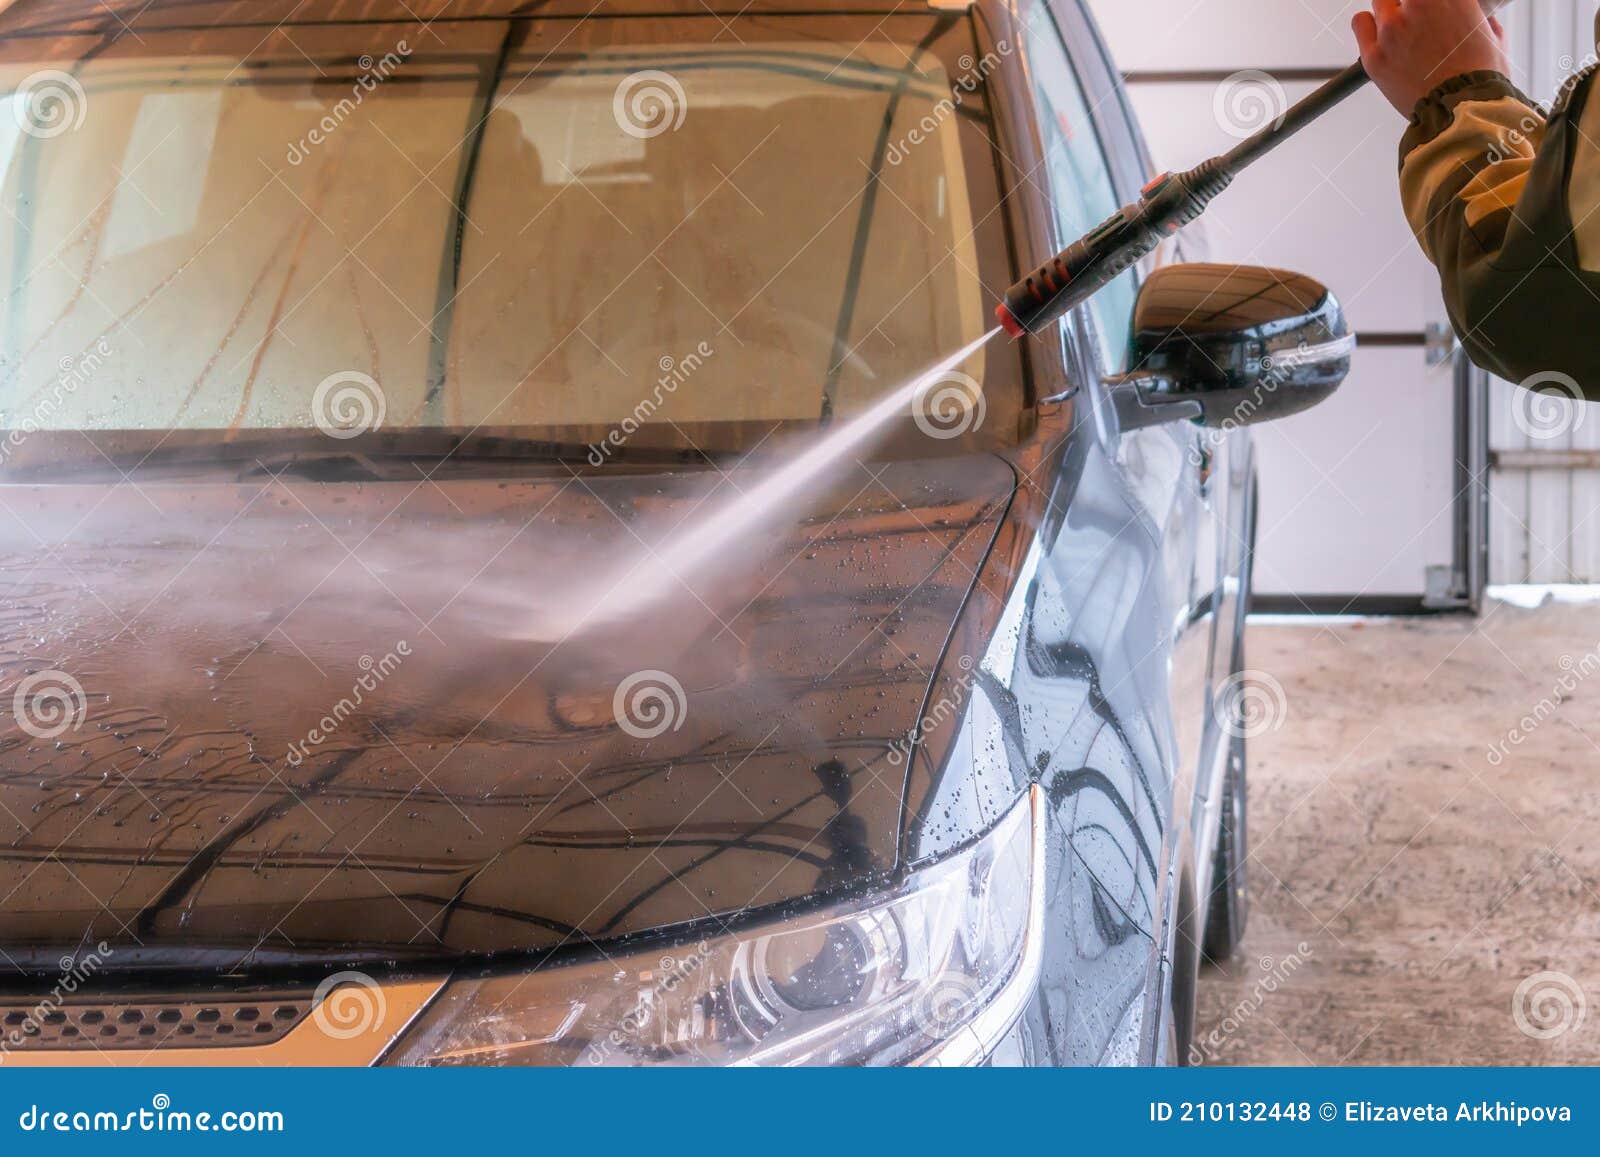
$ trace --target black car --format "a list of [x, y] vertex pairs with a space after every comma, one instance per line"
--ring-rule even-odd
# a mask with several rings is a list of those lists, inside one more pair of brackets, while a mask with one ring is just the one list
[[1185, 1058], [1201, 955], [1229, 956], [1244, 931], [1246, 682], [1242, 642], [1256, 520], [1250, 423], [1305, 407], [1338, 385], [1352, 347], [1334, 297], [1309, 277], [1156, 256], [1045, 336], [980, 341], [1013, 280], [1139, 193], [1150, 167], [1112, 65], [1081, 2], [553, 0], [19, 0], [0, 13], [0, 58], [17, 128], [0, 139], [5, 221], [0, 698], [0, 1010], [7, 1064], [1150, 1064]]

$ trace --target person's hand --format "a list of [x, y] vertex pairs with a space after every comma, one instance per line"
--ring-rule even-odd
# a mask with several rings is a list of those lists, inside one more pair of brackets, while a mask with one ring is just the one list
[[1510, 74], [1503, 29], [1495, 18], [1484, 14], [1478, 0], [1374, 0], [1372, 11], [1357, 13], [1353, 25], [1365, 69], [1388, 100], [1404, 116], [1410, 117], [1417, 103], [1442, 82], [1471, 71], [1490, 70]]

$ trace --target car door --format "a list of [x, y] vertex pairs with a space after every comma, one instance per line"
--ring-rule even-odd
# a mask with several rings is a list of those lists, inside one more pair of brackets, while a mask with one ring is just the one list
[[[1190, 838], [1214, 745], [1207, 732], [1218, 572], [1211, 498], [1212, 449], [1192, 423], [1178, 422], [1142, 429], [1119, 429], [1113, 389], [1104, 380], [1126, 369], [1133, 313], [1141, 272], [1134, 268], [1090, 301], [1075, 320], [1090, 412], [1096, 415], [1106, 477], [1128, 512], [1125, 526], [1107, 531], [1124, 548], [1135, 536], [1148, 544], [1147, 568], [1138, 577], [1138, 622], [1125, 621], [1122, 638], [1110, 643], [1102, 666], [1103, 694], [1124, 728], [1147, 724], [1164, 783], [1156, 811], [1157, 830], [1144, 834], [1160, 852], [1158, 862], [1141, 872], [1134, 863], [1130, 880], [1103, 880], [1112, 896], [1129, 896], [1129, 884], [1140, 885], [1126, 907], [1168, 951], [1176, 941], [1173, 921], [1193, 907], [1195, 842]], [[1130, 156], [1135, 138], [1113, 81], [1103, 72], [1098, 92], [1087, 84], [1073, 54], [1097, 53], [1091, 30], [1080, 28], [1076, 46], [1048, 7], [1039, 6], [1023, 19], [1045, 164], [1041, 168], [1062, 245], [1082, 234], [1138, 194], [1124, 186], [1138, 159]], [[1113, 871], [1123, 859], [1090, 855], [1092, 871]], [[1098, 825], [1079, 824], [1074, 838], [1091, 841]], [[1121, 140], [1107, 131], [1121, 124]], [[1188, 903], [1176, 901], [1187, 887]]]
[[[1211, 618], [1209, 655], [1203, 680], [1192, 664], [1185, 672], [1193, 684], [1203, 683], [1202, 700], [1187, 698], [1174, 705], [1177, 724], [1184, 736], [1185, 750], [1194, 753], [1197, 770], [1193, 820], [1196, 853], [1204, 857], [1213, 844], [1229, 734], [1221, 724], [1236, 711], [1238, 673], [1242, 660], [1242, 629], [1248, 594], [1248, 559], [1253, 541], [1254, 446], [1247, 429], [1196, 431], [1188, 452], [1198, 471], [1198, 501], [1194, 506], [1194, 588], [1191, 605], [1196, 618]], [[1123, 86], [1084, 0], [1052, 0], [1074, 63], [1089, 94], [1093, 117], [1123, 202], [1131, 200], [1155, 171]], [[1162, 246], [1154, 256], [1154, 264], [1205, 258], [1189, 250], [1189, 238], [1182, 234]], [[1181, 656], [1197, 663], [1199, 646]], [[1201, 701], [1207, 705], [1196, 714], [1191, 705]], [[1197, 882], [1204, 896], [1204, 870]]]

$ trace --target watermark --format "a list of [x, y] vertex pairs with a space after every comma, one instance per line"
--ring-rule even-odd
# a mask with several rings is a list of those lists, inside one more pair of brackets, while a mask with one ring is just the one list
[[1586, 1017], [1587, 1000], [1582, 986], [1570, 975], [1553, 971], [1541, 971], [1526, 978], [1517, 986], [1512, 998], [1512, 1017], [1517, 1029], [1534, 1040], [1549, 1041], [1578, 1030]]
[[658, 960], [656, 968], [640, 973], [639, 978], [650, 986], [642, 990], [634, 1004], [605, 1036], [590, 1041], [583, 1054], [585, 1064], [597, 1067], [605, 1065], [617, 1050], [643, 1038], [659, 1016], [657, 1006], [688, 982], [703, 969], [713, 954], [709, 942], [701, 941], [688, 953], [678, 957], [664, 955]]
[[375, 660], [369, 655], [362, 655], [357, 665], [366, 673], [356, 679], [349, 694], [335, 703], [329, 713], [321, 718], [301, 742], [290, 742], [285, 759], [291, 767], [299, 767], [310, 753], [310, 749], [325, 743], [365, 701], [365, 696], [372, 693], [401, 666], [405, 658], [413, 654], [408, 640], [402, 640], [379, 660]]
[[1573, 377], [1557, 371], [1544, 371], [1531, 376], [1521, 382], [1512, 397], [1512, 420], [1517, 429], [1532, 440], [1545, 442], [1580, 430], [1586, 420], [1587, 406], [1583, 390]]
[[1242, 1029], [1315, 953], [1311, 946], [1301, 941], [1293, 951], [1280, 959], [1265, 956], [1258, 961], [1259, 975], [1251, 986], [1250, 991], [1204, 1034], [1196, 1037], [1189, 1049], [1190, 1065], [1200, 1065], [1217, 1058], [1227, 1041]]
[[27, 135], [40, 139], [51, 139], [81, 128], [87, 119], [88, 99], [82, 84], [71, 74], [60, 70], [48, 69], [35, 72], [24, 79], [13, 95], [12, 108], [17, 125]]
[[600, 467], [637, 432], [685, 382], [689, 380], [716, 352], [707, 341], [701, 341], [689, 354], [677, 359], [664, 355], [657, 364], [661, 374], [650, 396], [643, 399], [635, 406], [631, 414], [610, 430], [600, 442], [589, 446], [587, 459], [591, 466]]
[[59, 961], [60, 973], [49, 994], [42, 998], [30, 1012], [26, 1013], [20, 1023], [9, 1027], [4, 1037], [0, 1037], [0, 1065], [4, 1062], [12, 1050], [23, 1047], [31, 1037], [37, 1036], [52, 1016], [58, 1012], [64, 1002], [64, 997], [74, 994], [115, 953], [107, 942], [101, 941], [90, 951], [81, 956], [74, 954], [61, 957]]
[[1248, 670], [1230, 674], [1219, 690], [1216, 702], [1216, 714], [1223, 731], [1234, 738], [1254, 739], [1278, 730], [1288, 721], [1289, 709], [1287, 695], [1280, 683], [1271, 675], [1261, 671]]
[[613, 97], [613, 115], [618, 126], [624, 133], [637, 139], [648, 139], [679, 129], [687, 119], [688, 103], [683, 86], [672, 74], [658, 70], [644, 70], [629, 74], [618, 84]]
[[613, 713], [620, 730], [637, 739], [652, 739], [667, 732], [681, 729], [687, 714], [686, 692], [680, 682], [668, 672], [650, 669], [631, 674], [616, 687], [613, 699]]
[[1542, 698], [1499, 740], [1486, 750], [1487, 763], [1495, 767], [1501, 766], [1512, 750], [1520, 746], [1549, 719], [1553, 717], [1562, 704], [1570, 698], [1580, 684], [1600, 670], [1600, 644], [1577, 660], [1569, 654], [1562, 654], [1558, 664], [1562, 672], [1554, 682], [1550, 694]]
[[370, 975], [357, 971], [342, 971], [329, 976], [320, 983], [314, 993], [313, 1021], [326, 1036], [336, 1040], [347, 1040], [376, 1031], [383, 1023], [386, 1013], [386, 999], [381, 985]]
[[36, 402], [32, 413], [10, 428], [0, 446], [0, 465], [4, 464], [29, 436], [48, 426], [51, 420], [60, 410], [66, 400], [91, 380], [113, 353], [113, 348], [103, 336], [88, 350], [76, 357], [63, 356], [58, 363], [58, 373], [54, 386]]
[[1284, 350], [1262, 356], [1259, 361], [1259, 377], [1220, 421], [1210, 420], [1188, 452], [1192, 463], [1203, 464], [1208, 453], [1218, 449], [1234, 431], [1264, 419], [1264, 407], [1282, 387], [1289, 383], [1295, 373], [1309, 365], [1351, 354], [1355, 348], [1355, 336], [1349, 335], [1314, 345], [1302, 339], [1293, 350]]
[[962, 655], [957, 662], [962, 674], [955, 680], [960, 692], [947, 693], [923, 712], [916, 725], [910, 731], [890, 745], [886, 760], [892, 766], [899, 766], [909, 760], [916, 749], [927, 736], [957, 714], [977, 678], [972, 658]]
[[979, 1008], [982, 985], [973, 977], [964, 973], [946, 972], [920, 993], [913, 1006], [912, 1021], [917, 1031], [930, 1040], [935, 1042], [945, 1040], [975, 1015]]
[[986, 415], [986, 401], [980, 384], [971, 376], [958, 371], [951, 371], [919, 389], [912, 403], [913, 420], [919, 430], [928, 437], [940, 440], [955, 439], [981, 427]]
[[412, 51], [407, 41], [399, 40], [394, 49], [375, 60], [371, 55], [362, 55], [356, 62], [362, 71], [351, 89], [350, 95], [342, 98], [299, 141], [291, 142], [285, 158], [291, 166], [298, 166], [308, 158], [313, 150], [326, 142], [363, 103], [366, 96], [377, 89], [383, 83], [408, 59]]
[[84, 689], [78, 680], [64, 670], [52, 669], [27, 675], [15, 689], [12, 701], [13, 718], [24, 732], [40, 740], [55, 739], [69, 731], [80, 729], [87, 713], [87, 703]]
[[992, 50], [977, 60], [969, 54], [962, 55], [957, 62], [962, 73], [953, 81], [951, 94], [941, 99], [899, 138], [890, 144], [884, 158], [890, 166], [898, 166], [909, 156], [912, 149], [935, 137], [943, 124], [957, 113], [969, 95], [974, 93], [1011, 53], [1012, 49], [1009, 41], [1000, 38]]
[[206, 1111], [194, 1112], [172, 1109], [172, 1098], [163, 1092], [152, 1096], [150, 1107], [121, 1112], [102, 1110], [54, 1110], [33, 1104], [19, 1114], [18, 1127], [25, 1132], [58, 1133], [115, 1133], [262, 1132], [281, 1133], [286, 1130], [282, 1111], [228, 1110], [217, 1113]]
[[[1511, 127], [1501, 129], [1486, 153], [1487, 162], [1492, 166], [1508, 159], [1529, 159], [1535, 153], [1534, 138], [1544, 130], [1547, 120], [1541, 112], [1529, 110]], [[1569, 88], [1600, 61], [1600, 57], [1592, 53], [1580, 59], [1565, 53], [1556, 60], [1556, 71], [1561, 78], [1556, 87], [1564, 100]]]
[[1531, 157], [1534, 152], [1532, 136], [1544, 128], [1546, 122], [1543, 116], [1530, 111], [1522, 116], [1516, 125], [1502, 129], [1485, 154], [1491, 166], [1509, 158], [1522, 159]]
[[369, 375], [356, 371], [341, 371], [326, 378], [317, 386], [312, 399], [312, 419], [317, 428], [327, 436], [341, 440], [349, 440], [380, 428], [386, 413], [386, 397], [378, 382]]
[[1282, 125], [1290, 105], [1284, 86], [1272, 74], [1259, 70], [1242, 70], [1227, 77], [1216, 89], [1213, 100], [1213, 115], [1218, 126], [1231, 137], [1242, 140], [1270, 127], [1276, 128]]

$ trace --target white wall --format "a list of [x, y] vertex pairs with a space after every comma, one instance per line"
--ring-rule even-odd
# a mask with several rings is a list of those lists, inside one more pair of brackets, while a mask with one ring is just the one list
[[[1207, 214], [1211, 258], [1280, 266], [1316, 275], [1338, 293], [1365, 344], [1358, 349], [1352, 376], [1333, 399], [1305, 415], [1257, 428], [1263, 482], [1257, 592], [1263, 595], [1419, 595], [1427, 566], [1451, 563], [1453, 514], [1453, 391], [1449, 368], [1427, 368], [1419, 338], [1427, 322], [1444, 318], [1433, 274], [1408, 231], [1398, 202], [1396, 148], [1405, 122], [1370, 88], [1241, 178]], [[1357, 56], [1348, 20], [1361, 5], [1348, 0], [1090, 0], [1142, 119], [1158, 168], [1184, 168], [1231, 144], [1226, 98], [1239, 87], [1227, 78], [1241, 70], [1261, 70], [1280, 78], [1284, 97], [1295, 99]]]

